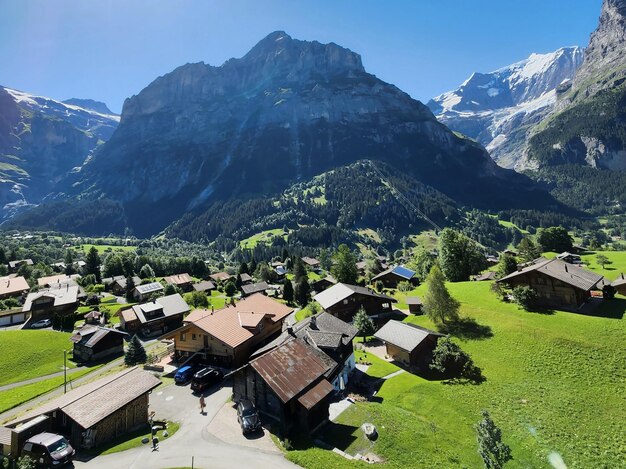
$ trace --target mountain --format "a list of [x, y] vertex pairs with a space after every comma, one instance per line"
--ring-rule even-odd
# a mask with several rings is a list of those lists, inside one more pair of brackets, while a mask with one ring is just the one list
[[457, 89], [443, 94], [431, 100], [427, 105], [442, 123], [454, 130], [464, 134], [484, 145], [498, 164], [508, 168], [520, 168], [526, 146], [528, 129], [540, 121], [553, 110], [559, 94], [565, 90], [583, 61], [584, 51], [578, 47], [568, 47], [546, 54], [533, 54], [526, 59], [490, 73], [475, 73]]
[[94, 111], [97, 113], [105, 115], [114, 115], [114, 113], [109, 109], [105, 103], [90, 99], [86, 99], [72, 98], [67, 100], [62, 101], [63, 104], [75, 106], [79, 107], [86, 110]]
[[428, 108], [394, 86], [365, 71], [359, 55], [338, 45], [296, 40], [280, 30], [265, 37], [241, 59], [231, 59], [217, 67], [202, 63], [186, 64], [157, 79], [138, 94], [125, 101], [119, 126], [111, 138], [63, 185], [69, 196], [96, 201], [110, 200], [121, 205], [132, 230], [139, 235], [150, 235], [158, 232], [188, 212], [197, 215], [232, 198], [243, 200], [279, 193], [295, 182], [313, 177], [328, 170], [368, 159], [387, 162], [399, 170], [461, 203], [487, 207], [546, 206], [546, 195], [525, 177], [498, 167], [479, 144], [454, 133], [437, 121]]
[[572, 164], [607, 170], [626, 170], [626, 0], [604, 0], [598, 28], [591, 36], [584, 63], [574, 78], [571, 88], [560, 101], [554, 114], [537, 128], [530, 140], [528, 158], [536, 167], [554, 166]]
[[118, 123], [119, 117], [113, 114], [104, 114], [73, 104], [67, 104], [48, 98], [32, 95], [9, 88], [0, 87], [0, 222], [31, 205], [40, 203], [48, 193], [55, 190], [73, 168], [81, 166], [99, 144], [110, 137]]

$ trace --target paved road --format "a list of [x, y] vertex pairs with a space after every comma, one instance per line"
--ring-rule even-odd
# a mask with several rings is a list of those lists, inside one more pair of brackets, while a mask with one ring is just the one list
[[[45, 380], [57, 377], [61, 377], [64, 375], [64, 371], [60, 371], [51, 374], [38, 377], [23, 381], [8, 384], [0, 387], [0, 392], [23, 386]], [[84, 369], [84, 367], [78, 367], [74, 368], [67, 368], [67, 374], [69, 380], [72, 374], [76, 372], [80, 371]]]
[[212, 393], [205, 398], [206, 403], [205, 414], [200, 414], [198, 397], [192, 395], [189, 386], [170, 385], [163, 388], [158, 388], [150, 395], [150, 408], [156, 412], [156, 418], [174, 419], [182, 424], [179, 431], [173, 436], [160, 442], [158, 451], [153, 451], [149, 445], [118, 453], [97, 457], [88, 461], [74, 461], [75, 468], [97, 469], [124, 468], [134, 469], [179, 467], [184, 466], [190, 467], [192, 455], [194, 458], [194, 467], [206, 469], [230, 469], [234, 468], [257, 469], [293, 469], [299, 467], [286, 460], [282, 454], [224, 442], [211, 434], [207, 428], [231, 395], [232, 391], [230, 387], [224, 387]]

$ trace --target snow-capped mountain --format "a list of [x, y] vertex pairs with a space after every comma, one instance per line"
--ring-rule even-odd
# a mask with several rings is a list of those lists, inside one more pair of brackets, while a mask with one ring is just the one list
[[47, 194], [56, 189], [55, 185], [64, 178], [75, 168], [80, 166], [91, 156], [94, 149], [110, 137], [119, 123], [120, 117], [112, 113], [104, 104], [89, 100], [83, 101], [72, 100], [67, 103], [0, 86], [0, 221], [32, 204], [38, 204]]
[[542, 119], [551, 111], [559, 94], [567, 90], [576, 72], [583, 62], [584, 52], [580, 47], [568, 47], [546, 54], [533, 54], [527, 59], [489, 73], [475, 73], [457, 89], [443, 94], [430, 101], [428, 105], [438, 119], [452, 129], [475, 139], [486, 147], [495, 161], [502, 166], [517, 169], [524, 152], [528, 128]]

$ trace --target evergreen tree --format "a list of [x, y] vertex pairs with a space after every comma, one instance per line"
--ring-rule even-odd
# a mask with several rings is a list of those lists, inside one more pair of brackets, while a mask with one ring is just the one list
[[71, 249], [67, 249], [66, 252], [64, 261], [65, 265], [64, 273], [69, 276], [75, 274], [76, 272], [74, 268], [74, 259], [73, 254]]
[[237, 289], [240, 289], [243, 284], [240, 273], [236, 275], [235, 285]]
[[324, 270], [329, 271], [331, 270], [332, 264], [332, 260], [330, 255], [327, 249], [323, 248], [320, 252], [319, 257], [320, 265]]
[[6, 253], [3, 247], [0, 246], [0, 264], [5, 264], [9, 263], [7, 261]]
[[283, 293], [283, 298], [288, 304], [292, 304], [294, 300], [294, 291], [293, 286], [291, 280], [285, 278], [284, 282]]
[[144, 264], [141, 268], [139, 272], [139, 277], [142, 279], [146, 279], [155, 277], [155, 273], [150, 264]]
[[305, 307], [309, 303], [310, 299], [310, 286], [306, 277], [304, 277], [296, 284], [295, 291], [295, 300], [301, 307]]
[[147, 356], [146, 352], [137, 335], [134, 335], [129, 343], [125, 354], [124, 361], [127, 366], [132, 366], [143, 363], [147, 362]]
[[97, 283], [101, 283], [101, 277], [100, 268], [101, 262], [100, 257], [96, 248], [92, 246], [89, 251], [86, 257], [85, 273], [95, 275]]
[[303, 261], [299, 257], [295, 259], [293, 270], [295, 283], [298, 284], [303, 278], [307, 278], [307, 273], [306, 268]]
[[486, 410], [481, 411], [483, 419], [474, 427], [477, 433], [478, 452], [482, 458], [487, 469], [501, 469], [506, 463], [512, 459], [511, 451], [510, 447], [503, 442], [501, 429], [497, 427]]
[[541, 249], [528, 237], [524, 237], [517, 246], [518, 254], [522, 262], [530, 262], [536, 259], [541, 256]]
[[283, 248], [281, 258], [283, 262], [286, 262], [289, 257], [289, 254], [287, 248]]
[[498, 267], [498, 273], [500, 277], [504, 277], [516, 271], [517, 269], [517, 261], [515, 257], [509, 254], [504, 254], [501, 258]]
[[361, 307], [354, 316], [353, 321], [354, 327], [356, 327], [359, 332], [365, 343], [367, 337], [373, 335], [375, 331], [375, 326], [373, 321], [367, 313], [363, 307]]
[[249, 266], [249, 274], [251, 274], [251, 275], [255, 273], [257, 268], [257, 263], [253, 255], [252, 257]]
[[225, 294], [229, 297], [233, 297], [237, 291], [237, 288], [235, 284], [232, 280], [231, 280], [226, 283], [224, 290]]
[[127, 301], [132, 302], [134, 298], [133, 295], [133, 291], [135, 287], [135, 284], [134, 280], [132, 276], [128, 276], [126, 279], [126, 291], [125, 296]]
[[240, 265], [238, 273], [241, 274], [249, 274], [248, 266], [246, 262], [242, 262]]
[[438, 324], [444, 324], [450, 321], [458, 320], [458, 312], [461, 304], [451, 296], [445, 285], [445, 279], [439, 267], [435, 264], [426, 279], [426, 286], [427, 290], [424, 296], [423, 302], [426, 313], [432, 321]]
[[335, 263], [331, 268], [332, 273], [339, 283], [356, 284], [358, 273], [356, 265], [356, 257], [347, 245], [341, 244], [333, 257]]

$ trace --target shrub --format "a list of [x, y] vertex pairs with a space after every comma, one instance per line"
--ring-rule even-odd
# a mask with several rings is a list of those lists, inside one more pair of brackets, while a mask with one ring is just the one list
[[516, 303], [525, 310], [529, 311], [535, 307], [537, 302], [537, 293], [532, 288], [525, 286], [517, 286], [513, 288], [512, 294], [514, 302]]
[[429, 365], [431, 369], [436, 371], [446, 378], [461, 378], [476, 382], [479, 382], [483, 380], [481, 369], [475, 365], [471, 357], [456, 344], [447, 337], [439, 339], [437, 346], [433, 352], [433, 358], [431, 364]]
[[398, 284], [398, 290], [401, 292], [407, 292], [413, 289], [413, 287], [411, 283], [407, 281], [403, 281]]

